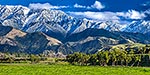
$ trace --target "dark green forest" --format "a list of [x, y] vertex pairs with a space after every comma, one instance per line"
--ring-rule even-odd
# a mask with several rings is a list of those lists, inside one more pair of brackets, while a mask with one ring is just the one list
[[98, 52], [95, 54], [91, 54], [77, 53], [71, 54], [66, 57], [66, 59], [69, 63], [77, 65], [93, 65], [108, 66], [113, 66], [117, 65], [124, 66], [150, 66], [150, 48], [147, 44], [145, 47], [139, 47], [138, 49], [134, 49], [122, 50], [115, 48], [115, 49], [103, 51], [103, 50]]

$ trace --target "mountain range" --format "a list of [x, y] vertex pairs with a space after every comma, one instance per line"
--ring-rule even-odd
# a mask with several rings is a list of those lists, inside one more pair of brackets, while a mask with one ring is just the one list
[[75, 52], [94, 53], [101, 49], [105, 49], [109, 48], [114, 45], [130, 43], [138, 43], [149, 44], [150, 42], [150, 21], [140, 20], [133, 21], [129, 24], [120, 24], [119, 22], [113, 21], [94, 21], [86, 19], [81, 19], [70, 16], [62, 11], [58, 10], [42, 9], [30, 9], [26, 7], [20, 5], [18, 6], [11, 6], [8, 5], [4, 6], [0, 6], [0, 51], [3, 52], [21, 52], [38, 54], [43, 52], [46, 50], [51, 50], [55, 52], [61, 52], [65, 54], [69, 54]]

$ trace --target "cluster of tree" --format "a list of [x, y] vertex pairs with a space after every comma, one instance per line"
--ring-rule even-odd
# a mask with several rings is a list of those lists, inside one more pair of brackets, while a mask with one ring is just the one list
[[32, 54], [28, 55], [30, 54], [16, 53], [13, 54], [9, 53], [0, 53], [0, 63], [24, 63], [22, 62], [26, 63], [25, 62], [37, 63], [41, 60], [47, 60], [45, 59], [41, 56], [39, 55], [34, 55]]
[[60, 53], [55, 54], [53, 53], [49, 53], [48, 55], [44, 54], [31, 54], [17, 53], [0, 53], [0, 63], [30, 63], [34, 64], [35, 63], [39, 63], [41, 61], [48, 61], [48, 58], [51, 58], [55, 60], [55, 62], [64, 60], [65, 58], [65, 56]]
[[127, 51], [127, 50], [114, 49], [106, 51], [100, 51], [95, 54], [91, 54], [77, 53], [71, 54], [66, 57], [66, 61], [67, 61], [72, 64], [81, 65], [96, 65], [105, 66], [110, 65], [115, 66], [113, 65], [129, 66], [150, 66], [150, 56], [149, 51], [150, 53], [150, 48], [145, 46], [146, 47], [142, 47], [138, 48], [138, 50], [131, 49]]

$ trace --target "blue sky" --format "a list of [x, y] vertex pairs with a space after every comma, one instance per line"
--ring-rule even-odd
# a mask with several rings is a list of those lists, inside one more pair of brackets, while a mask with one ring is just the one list
[[[0, 4], [3, 5], [9, 5], [7, 4], [12, 5], [22, 5], [27, 6], [31, 3], [50, 3], [51, 5], [60, 6], [74, 6], [72, 5], [77, 4], [85, 6], [89, 6], [93, 4], [94, 4], [95, 0], [0, 0]], [[96, 0], [98, 1], [102, 3], [102, 4], [106, 6], [107, 7], [103, 10], [114, 11], [126, 11], [130, 9], [134, 9], [139, 10], [139, 9], [141, 6], [143, 4], [149, 1], [150, 0]]]
[[147, 16], [147, 14], [150, 14], [149, 11], [150, 13], [149, 7], [145, 9], [146, 6], [150, 6], [150, 1], [148, 0], [0, 0], [0, 5], [22, 5], [31, 8], [45, 8], [52, 9], [61, 10], [75, 17], [82, 18], [86, 18], [96, 20], [136, 20], [145, 19]]

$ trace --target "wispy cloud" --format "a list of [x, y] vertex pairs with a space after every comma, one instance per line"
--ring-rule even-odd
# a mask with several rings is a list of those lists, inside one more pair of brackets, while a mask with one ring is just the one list
[[127, 19], [142, 19], [147, 16], [143, 13], [145, 12], [140, 12], [133, 10], [128, 10], [128, 12], [117, 12], [116, 14], [117, 16], [121, 16]]
[[32, 9], [55, 9], [68, 8], [70, 6], [54, 6], [48, 3], [40, 4], [42, 3], [31, 3], [30, 5], [29, 3], [29, 8]]
[[104, 5], [103, 6], [101, 2], [97, 1], [96, 0], [94, 4], [90, 6], [86, 6], [80, 5], [76, 3], [74, 6], [74, 8], [80, 8], [91, 9], [95, 9], [100, 10], [106, 7]]
[[[57, 9], [68, 8], [72, 8], [72, 6], [55, 6], [48, 3], [43, 3], [45, 4], [39, 3], [31, 3], [30, 5], [29, 3], [29, 8], [32, 9]], [[77, 4], [77, 3], [73, 5], [73, 8], [77, 8], [90, 9], [95, 9], [100, 10], [106, 7], [104, 5], [103, 6], [101, 2], [97, 1], [95, 1], [95, 3], [93, 5], [87, 6]]]
[[115, 13], [111, 12], [94, 12], [89, 11], [85, 12], [69, 12], [70, 15], [76, 16], [80, 18], [82, 18], [82, 17], [94, 20], [119, 20], [119, 16], [118, 18]]
[[85, 6], [83, 6], [76, 3], [74, 6], [74, 8], [88, 8]]
[[139, 12], [134, 10], [130, 10], [127, 12], [107, 12], [109, 11], [101, 12], [93, 12], [89, 11], [85, 12], [68, 12], [70, 15], [75, 16], [79, 18], [86, 18], [94, 20], [104, 21], [113, 20], [121, 20], [121, 16], [122, 17], [125, 19], [144, 19], [146, 17], [144, 13], [145, 12]]

